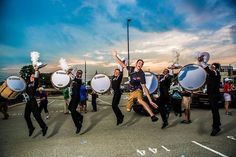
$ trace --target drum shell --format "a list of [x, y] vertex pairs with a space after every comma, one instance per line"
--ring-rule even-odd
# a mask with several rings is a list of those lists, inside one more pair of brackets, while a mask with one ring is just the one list
[[66, 72], [62, 70], [59, 70], [55, 72], [51, 75], [51, 82], [54, 88], [58, 90], [62, 90], [66, 88], [70, 85], [71, 81], [71, 80], [70, 76], [66, 74]]
[[[22, 93], [25, 89], [26, 88], [26, 84], [24, 80], [22, 78], [15, 76], [12, 76], [8, 77], [6, 81], [0, 86], [0, 90], [1, 96], [7, 99], [16, 99], [18, 95]], [[22, 84], [23, 82], [23, 88], [21, 89], [16, 90], [11, 88], [9, 84], [8, 86], [7, 80], [11, 78], [14, 77], [18, 79], [19, 79], [19, 82], [20, 80]]]
[[178, 81], [181, 86], [182, 87], [187, 90], [190, 91], [194, 91], [200, 89], [205, 83], [207, 75], [206, 71], [199, 65], [195, 64], [187, 64], [189, 65], [185, 65], [179, 72], [177, 78], [178, 76]]
[[91, 87], [96, 93], [103, 94], [107, 92], [107, 90], [108, 92], [111, 86], [111, 82], [109, 78], [109, 77], [104, 74], [97, 74], [92, 78], [91, 83]]
[[150, 94], [154, 93], [158, 87], [158, 81], [157, 77], [154, 73], [150, 72], [143, 72], [145, 73], [146, 85], [147, 88]]

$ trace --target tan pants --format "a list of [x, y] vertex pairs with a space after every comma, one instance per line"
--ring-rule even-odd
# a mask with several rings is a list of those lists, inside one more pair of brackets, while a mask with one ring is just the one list
[[136, 100], [141, 99], [142, 101], [142, 90], [138, 89], [138, 90], [133, 91], [129, 93], [129, 96], [127, 106], [127, 111], [130, 112], [134, 102], [134, 99], [138, 99]]

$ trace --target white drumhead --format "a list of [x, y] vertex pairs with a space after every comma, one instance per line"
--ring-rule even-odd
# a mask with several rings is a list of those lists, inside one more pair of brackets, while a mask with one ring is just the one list
[[20, 92], [24, 91], [26, 87], [26, 83], [25, 82], [21, 77], [15, 76], [11, 76], [7, 78], [7, 86], [12, 90], [16, 92]]
[[51, 81], [53, 85], [57, 88], [64, 88], [68, 86], [70, 82], [70, 76], [66, 74], [66, 72], [62, 70], [57, 70], [59, 71], [54, 72], [51, 77]]
[[184, 89], [192, 91], [192, 90], [196, 90], [203, 86], [206, 80], [207, 75], [205, 71], [201, 66], [194, 64], [191, 64], [184, 66], [180, 71], [178, 75], [178, 81], [179, 83]]
[[154, 74], [150, 72], [145, 72], [146, 86], [149, 91], [150, 95], [151, 94], [157, 89], [158, 85], [158, 80], [155, 74]]
[[107, 92], [109, 90], [111, 83], [109, 77], [103, 74], [98, 74], [94, 76], [91, 81], [91, 85], [92, 89], [98, 93], [102, 94], [103, 93]]

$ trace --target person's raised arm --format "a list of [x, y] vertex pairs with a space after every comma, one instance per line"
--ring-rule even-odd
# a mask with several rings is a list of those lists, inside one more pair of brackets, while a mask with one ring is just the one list
[[127, 68], [126, 64], [117, 56], [117, 52], [118, 51], [114, 50], [112, 52], [113, 59], [114, 58], [118, 64], [121, 64], [119, 65], [123, 68]]

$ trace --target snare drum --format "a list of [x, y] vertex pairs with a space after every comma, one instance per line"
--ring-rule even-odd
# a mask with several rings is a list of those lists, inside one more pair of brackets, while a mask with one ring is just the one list
[[181, 86], [185, 89], [191, 91], [196, 90], [200, 88], [204, 85], [206, 80], [207, 74], [204, 69], [200, 66], [196, 64], [188, 64], [182, 68], [178, 74], [178, 81]]
[[106, 93], [110, 88], [111, 84], [111, 82], [108, 76], [107, 76], [103, 74], [97, 74], [92, 78], [91, 82], [91, 86], [94, 91], [100, 94]]
[[71, 81], [71, 79], [69, 75], [68, 76], [66, 72], [62, 70], [57, 70], [59, 71], [54, 72], [51, 77], [51, 80], [52, 84], [54, 87], [55, 88], [59, 90], [63, 89], [69, 86]]
[[151, 94], [156, 91], [156, 90], [158, 86], [158, 80], [156, 76], [156, 75], [150, 72], [145, 72], [146, 86], [150, 94]]
[[14, 99], [25, 90], [26, 86], [26, 84], [24, 80], [20, 77], [16, 76], [12, 76], [8, 77], [6, 81], [1, 85], [0, 90], [1, 96], [7, 99]]

